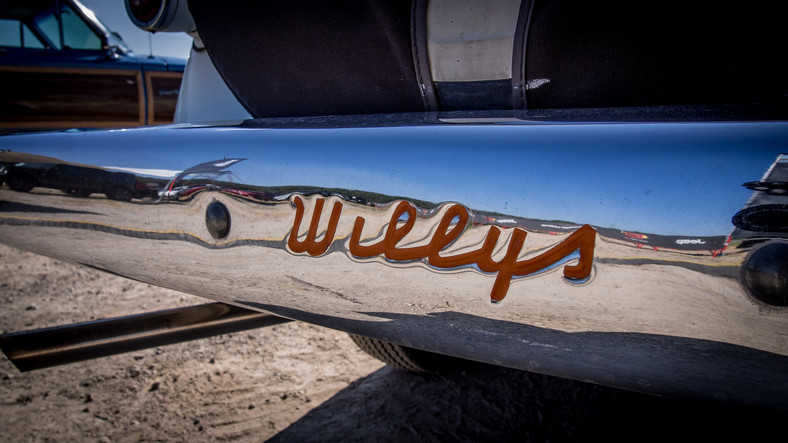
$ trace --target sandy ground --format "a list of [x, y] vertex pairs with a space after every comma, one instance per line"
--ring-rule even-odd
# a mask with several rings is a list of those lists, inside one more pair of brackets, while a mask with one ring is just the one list
[[[0, 362], [0, 441], [453, 441], [584, 441], [601, 438], [610, 441], [651, 441], [745, 437], [755, 441], [782, 441], [788, 413], [715, 404], [695, 404], [621, 391], [583, 383], [474, 363], [443, 374], [412, 374], [387, 367], [358, 350], [346, 334], [296, 321], [268, 328], [220, 336], [21, 374], [4, 356]], [[131, 281], [24, 252], [0, 245], [0, 331], [9, 332], [201, 303], [204, 299]]]

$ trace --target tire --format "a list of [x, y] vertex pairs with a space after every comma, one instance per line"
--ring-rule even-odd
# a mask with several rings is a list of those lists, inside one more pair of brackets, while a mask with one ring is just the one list
[[68, 188], [64, 190], [67, 194], [79, 197], [89, 197], [92, 193], [88, 191], [83, 189], [77, 188]]
[[460, 369], [467, 365], [470, 361], [458, 358], [407, 347], [359, 335], [349, 334], [351, 338], [364, 352], [393, 367], [412, 372], [442, 372]]
[[27, 192], [31, 190], [35, 185], [35, 181], [33, 178], [26, 175], [15, 175], [6, 178], [6, 182], [11, 189], [18, 192]]
[[105, 195], [112, 200], [128, 202], [132, 200], [132, 194], [130, 190], [120, 187], [114, 187], [105, 191]]

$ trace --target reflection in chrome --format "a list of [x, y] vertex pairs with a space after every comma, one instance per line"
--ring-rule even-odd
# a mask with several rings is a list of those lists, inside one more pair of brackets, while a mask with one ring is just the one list
[[[0, 242], [98, 268], [135, 279], [411, 347], [637, 390], [699, 398], [715, 397], [788, 408], [788, 308], [773, 281], [780, 275], [787, 238], [782, 222], [788, 197], [779, 191], [788, 170], [783, 152], [788, 144], [788, 123], [614, 124], [462, 123], [364, 127], [320, 121], [315, 126], [259, 121], [245, 123], [243, 128], [185, 126], [123, 131], [0, 136], [0, 191]], [[122, 185], [128, 194], [114, 200], [108, 187]], [[586, 276], [586, 284], [568, 284], [560, 273], [572, 278]], [[36, 179], [32, 187], [21, 178], [23, 171]], [[192, 175], [194, 165], [208, 165], [208, 170]], [[63, 171], [78, 167], [75, 182]]]
[[52, 158], [5, 151], [0, 153], [0, 161], [3, 179], [11, 189], [21, 192], [26, 192], [36, 187], [56, 189], [69, 194], [80, 197], [87, 197], [94, 193], [105, 194], [107, 198], [122, 201], [129, 201], [133, 198], [145, 198], [156, 194], [137, 180], [135, 175], [130, 173], [110, 171], [100, 167], [71, 163]]
[[[190, 167], [176, 174], [163, 190], [159, 191], [159, 198], [179, 200], [181, 198], [186, 198], [195, 192], [202, 190], [202, 186], [182, 186], [175, 189], [175, 184], [184, 181], [186, 177], [198, 178], [216, 180], [220, 179], [222, 176], [231, 174], [229, 170], [222, 170], [247, 159], [239, 158], [231, 158], [201, 163]], [[217, 189], [216, 185], [208, 184], [201, 185], [212, 189]]]

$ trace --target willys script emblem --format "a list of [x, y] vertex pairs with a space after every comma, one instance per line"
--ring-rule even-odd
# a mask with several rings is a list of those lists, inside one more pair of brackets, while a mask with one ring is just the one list
[[[452, 255], [440, 254], [464, 233], [469, 219], [468, 209], [458, 204], [451, 204], [444, 213], [427, 244], [413, 247], [399, 247], [398, 243], [412, 230], [416, 222], [416, 208], [407, 201], [399, 201], [396, 206], [384, 231], [373, 241], [362, 244], [361, 237], [366, 221], [364, 217], [357, 215], [347, 243], [348, 252], [358, 258], [369, 258], [381, 256], [392, 262], [407, 262], [425, 259], [429, 265], [435, 268], [448, 269], [472, 265], [483, 272], [497, 274], [490, 296], [493, 304], [505, 299], [512, 278], [530, 275], [560, 263], [566, 259], [575, 259], [571, 255], [578, 251], [579, 257], [576, 264], [563, 266], [563, 275], [570, 280], [581, 281], [589, 277], [591, 272], [595, 245], [596, 231], [588, 225], [582, 226], [562, 241], [545, 252], [531, 258], [518, 260], [528, 233], [520, 228], [514, 228], [505, 254], [498, 262], [492, 258], [502, 229], [491, 225], [480, 249]], [[286, 243], [291, 252], [315, 257], [326, 253], [334, 241], [344, 204], [338, 200], [334, 202], [323, 237], [318, 241], [319, 226], [325, 200], [321, 198], [315, 198], [311, 222], [304, 238], [299, 240], [299, 234], [305, 211], [304, 199], [297, 195], [291, 200], [296, 210], [292, 229]]]

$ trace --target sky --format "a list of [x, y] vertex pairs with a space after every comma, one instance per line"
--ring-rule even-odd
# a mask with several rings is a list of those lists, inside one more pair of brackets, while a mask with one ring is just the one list
[[151, 46], [153, 55], [175, 57], [186, 59], [188, 57], [192, 42], [192, 38], [183, 33], [169, 33], [161, 32], [154, 34], [139, 29], [131, 21], [127, 15], [123, 0], [80, 0], [83, 5], [92, 10], [103, 24], [112, 31], [118, 32], [130, 48], [138, 55], [149, 55]]
[[226, 158], [247, 158], [230, 169], [238, 183], [263, 186], [310, 186], [368, 191], [434, 202], [459, 202], [475, 210], [497, 212], [516, 217], [562, 221], [652, 234], [694, 236], [728, 235], [733, 227], [730, 218], [744, 207], [753, 192], [740, 184], [760, 179], [786, 147], [786, 128], [778, 123], [653, 124], [521, 125], [496, 126], [456, 125], [379, 128], [268, 129], [216, 128], [170, 128], [42, 134], [0, 138], [0, 147], [106, 167], [181, 171], [202, 162]]

